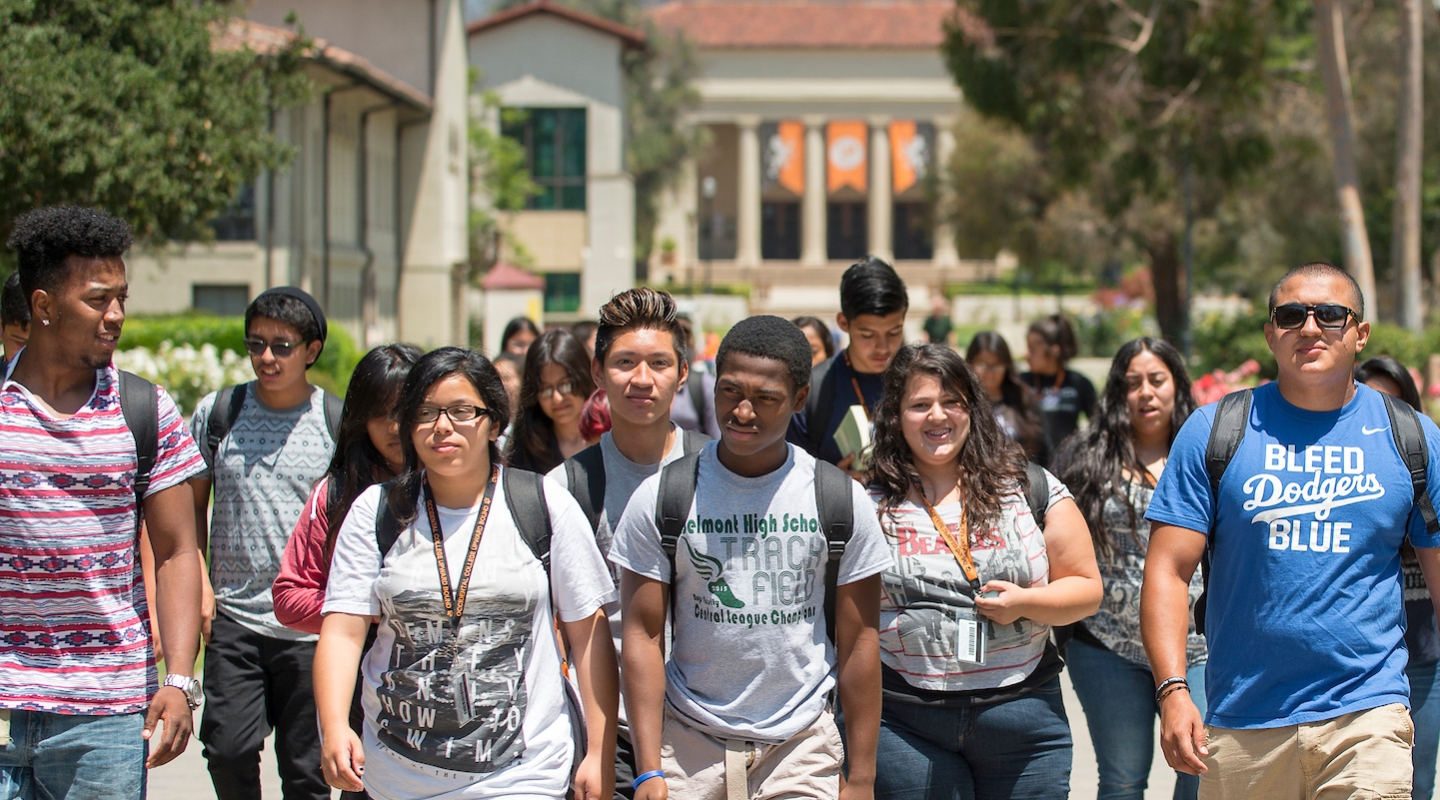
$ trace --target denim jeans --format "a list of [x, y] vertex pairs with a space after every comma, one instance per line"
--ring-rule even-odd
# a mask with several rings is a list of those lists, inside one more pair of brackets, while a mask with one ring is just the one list
[[45, 712], [16, 710], [11, 712], [10, 744], [0, 749], [0, 800], [109, 800], [113, 798], [144, 798], [148, 747], [143, 737], [144, 713], [116, 715], [67, 715]]
[[1411, 701], [1411, 715], [1415, 730], [1415, 737], [1412, 758], [1414, 770], [1412, 800], [1432, 800], [1435, 783], [1437, 764], [1437, 755], [1440, 751], [1440, 673], [1435, 662], [1425, 664], [1407, 666], [1406, 675], [1410, 685]]
[[881, 800], [1063, 800], [1068, 797], [1073, 744], [1057, 677], [1030, 694], [1006, 702], [959, 708], [928, 707], [887, 701], [883, 707], [878, 749], [875, 798]]
[[[1158, 708], [1154, 700], [1155, 682], [1150, 667], [1134, 663], [1110, 651], [1075, 639], [1067, 649], [1067, 662], [1074, 688], [1084, 710], [1096, 757], [1099, 775], [1098, 800], [1143, 800], [1153, 757], [1153, 746]], [[1204, 690], [1204, 663], [1191, 667], [1186, 674], [1192, 699], [1203, 715], [1206, 705]], [[1196, 800], [1199, 785], [1199, 777], [1178, 773], [1173, 800]]]

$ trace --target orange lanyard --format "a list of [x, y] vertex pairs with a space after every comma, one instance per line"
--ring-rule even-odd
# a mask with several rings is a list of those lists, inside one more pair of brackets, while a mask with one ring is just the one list
[[978, 573], [969, 545], [969, 531], [967, 525], [967, 516], [965, 507], [962, 502], [959, 526], [963, 538], [957, 537], [926, 498], [922, 489], [919, 493], [921, 502], [929, 514], [937, 532], [944, 540], [962, 569], [973, 590], [978, 594], [980, 583]]
[[428, 520], [431, 527], [435, 556], [437, 563], [443, 604], [447, 616], [455, 625], [459, 626], [466, 602], [471, 576], [490, 510], [493, 496], [499, 477], [499, 466], [493, 466], [462, 569], [457, 590], [452, 590], [444, 545], [444, 534], [427, 477], [421, 487]]
[[848, 351], [843, 353], [847, 368], [850, 373], [850, 379], [852, 387], [868, 421], [872, 419], [872, 415], [866, 399], [861, 389], [852, 366], [848, 357]]

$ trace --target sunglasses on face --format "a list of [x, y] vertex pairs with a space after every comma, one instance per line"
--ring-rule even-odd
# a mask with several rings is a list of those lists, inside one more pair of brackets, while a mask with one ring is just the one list
[[413, 419], [416, 424], [424, 425], [436, 422], [442, 413], [453, 423], [468, 423], [476, 420], [481, 417], [495, 419], [495, 412], [490, 409], [469, 404], [461, 404], [444, 408], [429, 406], [422, 406], [416, 410]]
[[285, 359], [289, 357], [300, 348], [303, 344], [282, 341], [268, 342], [262, 339], [248, 338], [244, 340], [245, 349], [250, 356], [261, 357], [268, 348], [277, 358]]
[[1302, 328], [1306, 323], [1309, 316], [1313, 314], [1318, 327], [1324, 330], [1340, 330], [1346, 326], [1351, 316], [1358, 318], [1358, 314], [1346, 306], [1330, 303], [1315, 305], [1306, 305], [1292, 303], [1275, 307], [1271, 313], [1271, 320], [1278, 329], [1291, 330]]
[[546, 397], [552, 394], [557, 394], [561, 396], [570, 395], [573, 391], [573, 386], [571, 382], [568, 381], [552, 386], [542, 386], [537, 393], [537, 397], [542, 398]]

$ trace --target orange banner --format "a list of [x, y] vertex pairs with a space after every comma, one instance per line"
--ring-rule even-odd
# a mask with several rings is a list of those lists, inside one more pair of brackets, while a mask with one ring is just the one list
[[[899, 195], [915, 185], [924, 172], [924, 163], [916, 161], [917, 128], [914, 121], [896, 121], [889, 124], [889, 137], [891, 146], [893, 193]], [[921, 140], [919, 154], [923, 156], [923, 140]]]
[[827, 127], [827, 189], [831, 194], [847, 186], [863, 193], [867, 191], [867, 149], [868, 125], [864, 122], [831, 122]]
[[804, 125], [797, 121], [785, 121], [761, 129], [765, 135], [762, 159], [766, 189], [777, 185], [797, 195], [803, 195], [805, 179], [805, 132]]

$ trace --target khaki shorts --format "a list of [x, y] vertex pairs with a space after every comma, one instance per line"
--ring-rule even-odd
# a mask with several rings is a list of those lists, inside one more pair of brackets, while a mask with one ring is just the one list
[[743, 796], [748, 800], [768, 800], [772, 798], [815, 798], [822, 800], [838, 799], [840, 770], [844, 757], [843, 747], [833, 712], [827, 710], [809, 727], [782, 743], [760, 743], [720, 739], [697, 729], [675, 714], [667, 704], [663, 726], [661, 758], [670, 798], [674, 800], [727, 800], [726, 770], [728, 754], [735, 769], [743, 767], [745, 778]]
[[1206, 726], [1210, 756], [1203, 758], [1208, 770], [1201, 778], [1199, 800], [1407, 800], [1411, 799], [1413, 724], [1405, 707], [1397, 703], [1318, 722], [1266, 729], [1238, 730]]

